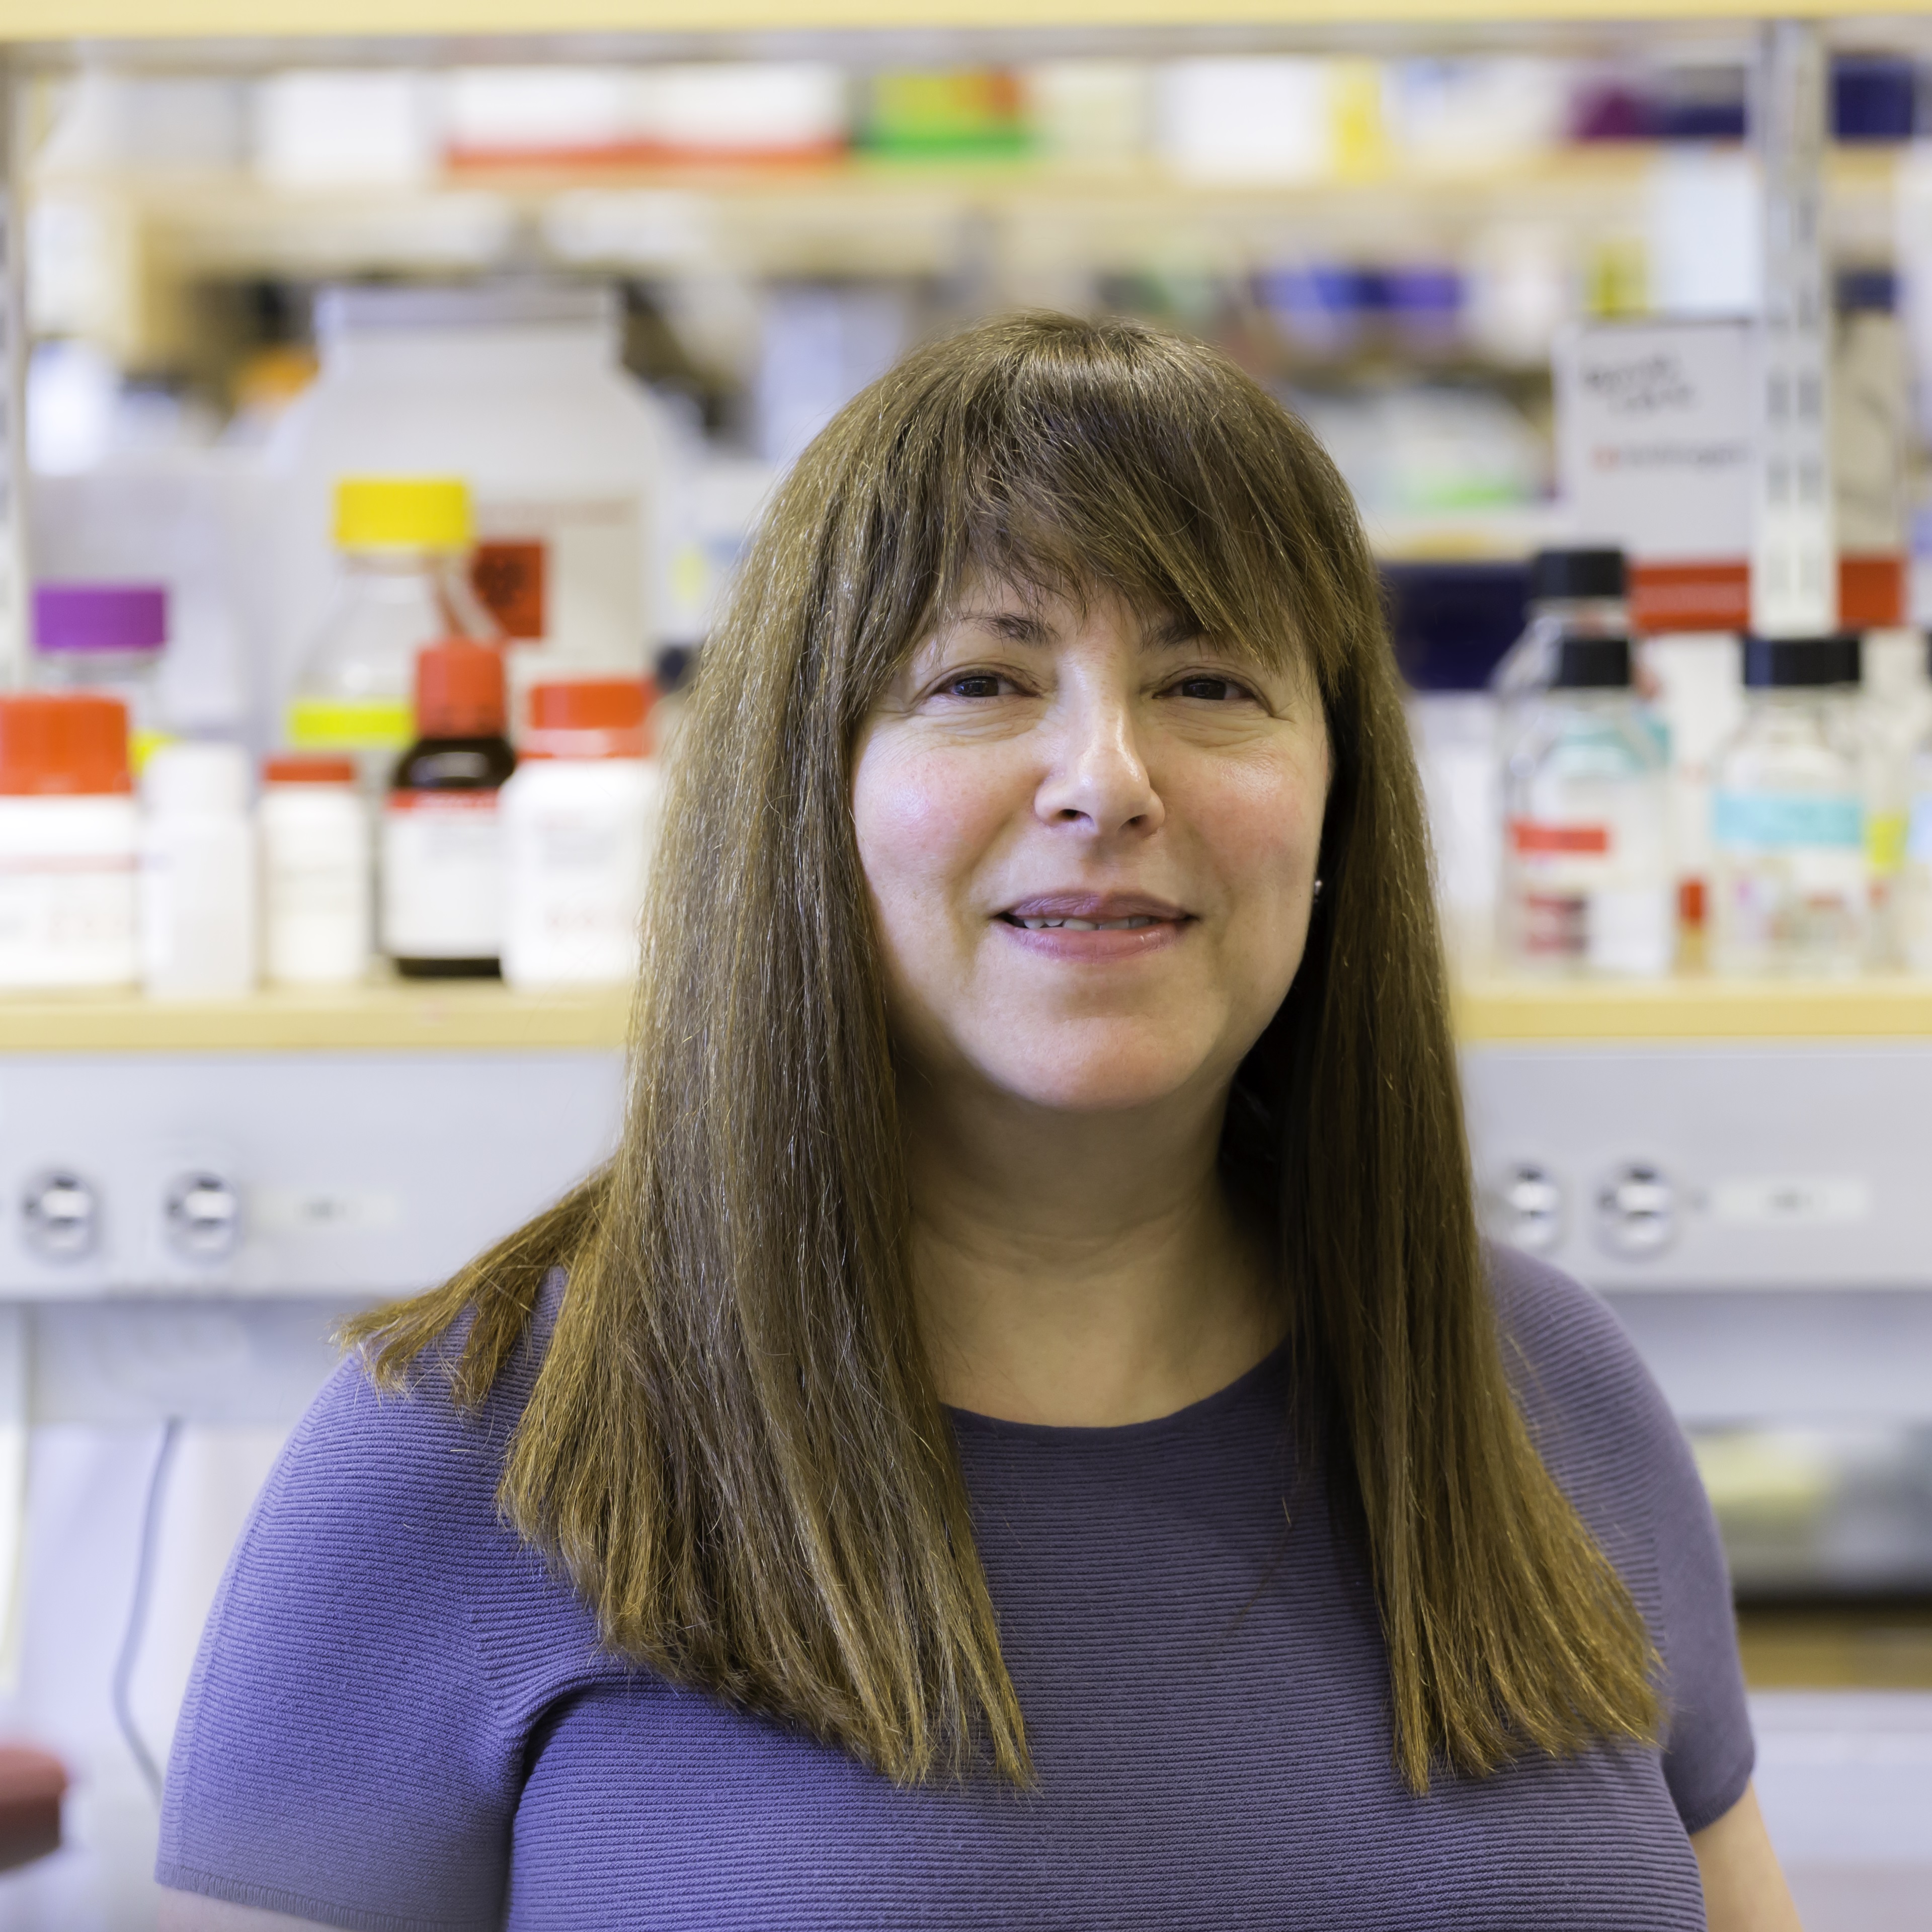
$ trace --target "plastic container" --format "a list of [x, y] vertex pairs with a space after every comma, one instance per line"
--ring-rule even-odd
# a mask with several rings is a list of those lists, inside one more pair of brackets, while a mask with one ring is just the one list
[[1743, 975], [1855, 974], [1866, 963], [1870, 935], [1870, 883], [1862, 773], [1845, 700], [1861, 678], [1860, 640], [1855, 635], [1744, 640], [1745, 722], [1719, 759], [1713, 800], [1711, 964], [1719, 972]]
[[473, 530], [467, 488], [453, 478], [347, 478], [336, 485], [334, 532], [343, 570], [337, 596], [303, 665], [287, 713], [286, 737], [296, 749], [350, 754], [370, 790], [379, 790], [396, 755], [414, 735], [410, 700], [416, 653], [427, 644], [453, 637], [488, 639], [495, 628], [469, 586], [466, 566]]
[[365, 977], [370, 962], [374, 910], [371, 825], [368, 806], [358, 791], [356, 764], [347, 756], [288, 754], [266, 760], [257, 818], [262, 898], [264, 976], [273, 985], [312, 986], [352, 983]]
[[131, 790], [126, 706], [118, 699], [93, 692], [0, 694], [0, 988], [17, 990], [131, 986], [137, 978], [136, 871], [140, 826]]
[[142, 976], [146, 992], [158, 999], [237, 998], [252, 989], [258, 976], [255, 838], [248, 812], [248, 761], [241, 748], [226, 744], [178, 742], [158, 747], [142, 772], [141, 789], [146, 812], [141, 838], [140, 922]]
[[[583, 284], [526, 282], [479, 287], [358, 286], [324, 290], [314, 304], [319, 378], [282, 417], [266, 454], [279, 478], [271, 591], [278, 608], [296, 614], [320, 609], [332, 568], [320, 538], [328, 527], [329, 493], [338, 477], [376, 474], [462, 476], [469, 485], [477, 537], [474, 566], [506, 634], [538, 659], [525, 681], [568, 675], [641, 674], [662, 629], [656, 561], [670, 554], [656, 525], [673, 428], [664, 405], [622, 365], [623, 317], [615, 290]], [[285, 664], [299, 661], [300, 645], [284, 631], [273, 652]]]
[[1663, 739], [1634, 692], [1632, 649], [1628, 638], [1571, 635], [1556, 640], [1546, 689], [1529, 706], [1506, 764], [1503, 951], [1511, 965], [1530, 971], [1651, 976], [1669, 971], [1676, 951], [1676, 887], [1670, 834], [1670, 792]]
[[518, 987], [624, 982], [638, 971], [642, 894], [658, 818], [661, 780], [656, 762], [646, 758], [646, 720], [654, 694], [649, 683], [635, 679], [548, 682], [532, 687], [519, 767], [502, 789], [501, 803], [506, 890], [502, 971]]
[[454, 640], [430, 646], [418, 654], [415, 706], [420, 735], [398, 764], [382, 816], [380, 896], [382, 944], [403, 976], [413, 977], [494, 977], [500, 970], [504, 881], [499, 814], [500, 789], [515, 768], [516, 758], [506, 736], [506, 681], [502, 652], [490, 646]]
[[123, 583], [42, 583], [33, 591], [33, 683], [42, 689], [92, 691], [118, 698], [128, 708], [133, 766], [136, 771], [160, 735], [156, 678], [169, 635], [168, 592], [162, 584]]

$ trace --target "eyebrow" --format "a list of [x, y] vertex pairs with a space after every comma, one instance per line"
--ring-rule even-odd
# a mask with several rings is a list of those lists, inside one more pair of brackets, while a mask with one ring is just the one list
[[[956, 624], [978, 626], [1021, 644], [1050, 644], [1055, 634], [1054, 627], [1039, 614], [1019, 607], [967, 609], [955, 614], [952, 621]], [[1142, 648], [1155, 650], [1172, 649], [1204, 637], [1204, 629], [1192, 614], [1184, 611], [1169, 611], [1142, 623]]]

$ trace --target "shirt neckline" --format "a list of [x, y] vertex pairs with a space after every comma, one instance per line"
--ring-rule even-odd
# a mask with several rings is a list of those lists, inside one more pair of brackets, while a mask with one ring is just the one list
[[1166, 1435], [1182, 1433], [1240, 1406], [1264, 1385], [1282, 1381], [1286, 1376], [1289, 1345], [1286, 1338], [1252, 1366], [1219, 1390], [1167, 1414], [1126, 1424], [1087, 1426], [1032, 1423], [986, 1415], [975, 1411], [948, 1406], [946, 1412], [958, 1434], [1058, 1447], [1096, 1448], [1129, 1446]]

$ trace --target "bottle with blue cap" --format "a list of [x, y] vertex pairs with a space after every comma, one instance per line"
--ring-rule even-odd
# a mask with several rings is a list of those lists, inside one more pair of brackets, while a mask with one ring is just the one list
[[1854, 633], [1798, 638], [1746, 637], [1743, 643], [1746, 718], [1719, 760], [1713, 796], [1711, 961], [1718, 972], [1741, 975], [1845, 976], [1862, 970], [1870, 952], [1872, 920], [1862, 775], [1849, 704], [1862, 681], [1862, 640]]

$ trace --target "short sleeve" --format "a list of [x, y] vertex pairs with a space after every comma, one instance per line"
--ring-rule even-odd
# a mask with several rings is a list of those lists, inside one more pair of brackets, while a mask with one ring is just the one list
[[1685, 1438], [1652, 1384], [1660, 1417], [1654, 1451], [1657, 1473], [1654, 1538], [1662, 1613], [1659, 1648], [1665, 1660], [1668, 1728], [1664, 1756], [1665, 1776], [1687, 1832], [1695, 1834], [1724, 1815], [1741, 1798], [1752, 1775], [1755, 1756], [1730, 1576], [1714, 1516]]
[[518, 1742], [497, 1717], [464, 1585], [489, 1540], [508, 1540], [494, 1516], [496, 1451], [488, 1428], [458, 1418], [440, 1392], [380, 1396], [354, 1362], [343, 1365], [290, 1438], [232, 1555], [204, 1634], [172, 1748], [164, 1803], [157, 1877], [164, 1886], [327, 1924], [380, 1932], [448, 1932], [500, 1923], [518, 1771]]
[[1645, 1616], [1663, 1666], [1664, 1778], [1686, 1832], [1694, 1834], [1723, 1816], [1745, 1792], [1755, 1759], [1727, 1565], [1714, 1516], [1684, 1432], [1628, 1336], [1604, 1301], [1564, 1276], [1504, 1247], [1492, 1251], [1492, 1271], [1520, 1400], [1551, 1471], [1624, 1576]]

